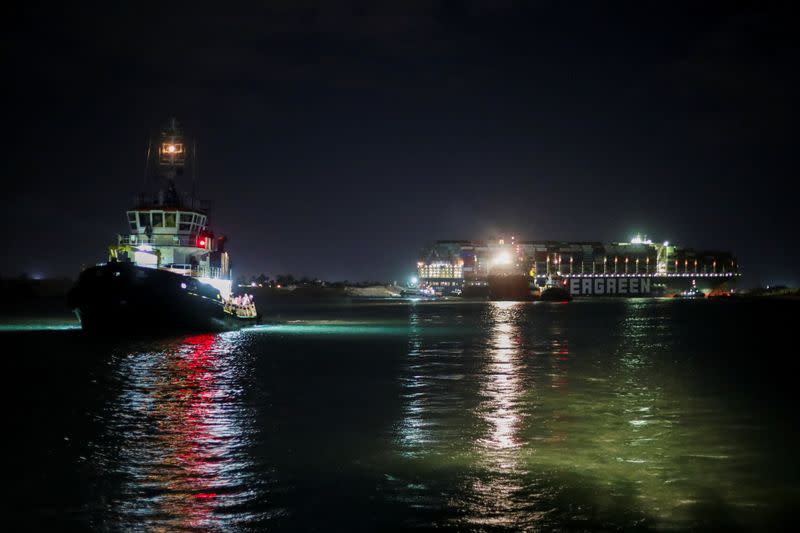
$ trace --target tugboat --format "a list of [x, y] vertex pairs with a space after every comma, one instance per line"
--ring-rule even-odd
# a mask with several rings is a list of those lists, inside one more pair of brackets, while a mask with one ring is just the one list
[[678, 293], [674, 295], [675, 298], [692, 299], [700, 299], [705, 298], [705, 293], [696, 287], [696, 283], [693, 279], [692, 281], [691, 287]]
[[572, 296], [566, 288], [566, 282], [560, 277], [553, 276], [549, 278], [544, 288], [542, 288], [539, 299], [542, 301], [567, 302], [572, 300]]
[[700, 299], [705, 298], [705, 294], [694, 286], [681, 292], [673, 296], [676, 298], [691, 299]]
[[109, 261], [84, 270], [68, 295], [68, 304], [77, 315], [84, 330], [94, 332], [120, 331], [132, 333], [145, 333], [170, 330], [213, 331], [233, 329], [258, 322], [261, 318], [250, 296], [233, 297], [229, 254], [224, 249], [225, 237], [215, 235], [209, 227], [209, 206], [195, 199], [194, 182], [190, 196], [177, 190], [176, 183], [187, 167], [187, 153], [191, 152], [178, 122], [172, 118], [160, 134], [157, 150], [148, 149], [147, 168], [155, 158], [153, 179], [157, 192], [140, 194], [132, 208], [127, 211], [129, 233], [118, 235], [116, 243], [109, 246]]

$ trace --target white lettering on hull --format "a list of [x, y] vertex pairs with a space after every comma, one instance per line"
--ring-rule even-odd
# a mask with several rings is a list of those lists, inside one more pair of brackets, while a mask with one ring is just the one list
[[576, 278], [571, 278], [570, 281], [570, 294], [579, 294], [580, 292], [580, 280]]
[[570, 278], [569, 283], [569, 288], [571, 296], [594, 295], [600, 296], [605, 295], [639, 295], [644, 296], [650, 294], [651, 290], [651, 278], [625, 277], [620, 278]]

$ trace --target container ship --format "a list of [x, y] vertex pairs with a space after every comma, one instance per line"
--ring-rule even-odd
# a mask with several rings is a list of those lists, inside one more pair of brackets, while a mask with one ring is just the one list
[[[151, 141], [144, 171], [152, 191], [140, 194], [126, 214], [127, 231], [108, 247], [107, 261], [84, 270], [68, 295], [68, 303], [77, 315], [84, 330], [93, 332], [122, 331], [131, 333], [170, 330], [214, 331], [241, 327], [258, 321], [260, 316], [251, 297], [233, 297], [229, 254], [224, 249], [225, 237], [214, 234], [209, 224], [210, 212], [208, 204], [196, 199], [195, 149], [189, 146], [177, 121], [172, 118], [159, 135], [159, 141], [154, 148]], [[178, 191], [177, 183], [180, 179], [187, 180], [187, 166], [191, 171], [192, 193]]]
[[554, 294], [563, 294], [564, 298], [608, 296], [619, 297], [686, 296], [694, 297], [730, 293], [740, 274], [736, 258], [729, 252], [714, 250], [698, 250], [636, 236], [627, 242], [604, 243], [600, 242], [518, 241], [513, 237], [477, 241], [461, 240], [442, 240], [424, 248], [417, 264], [417, 274], [421, 288], [435, 294], [483, 297], [500, 300], [520, 300], [542, 298]]

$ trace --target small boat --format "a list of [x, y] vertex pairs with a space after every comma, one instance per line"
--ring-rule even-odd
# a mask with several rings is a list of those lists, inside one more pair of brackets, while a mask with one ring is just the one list
[[681, 292], [674, 295], [675, 298], [692, 299], [698, 299], [705, 298], [705, 294], [694, 286]]
[[562, 287], [556, 286], [545, 287], [541, 292], [540, 297], [540, 301], [571, 301], [572, 297], [567, 289]]

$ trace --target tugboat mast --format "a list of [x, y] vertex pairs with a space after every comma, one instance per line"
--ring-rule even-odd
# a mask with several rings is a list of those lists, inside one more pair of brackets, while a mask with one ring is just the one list
[[[183, 174], [185, 166], [185, 143], [177, 120], [173, 117], [169, 121], [166, 128], [161, 133], [161, 142], [159, 147], [157, 179], [161, 178], [167, 180], [167, 187], [163, 194], [163, 204], [172, 207], [180, 207], [178, 195], [175, 183], [176, 177]], [[191, 205], [190, 207], [194, 207], [194, 192], [193, 190]]]

